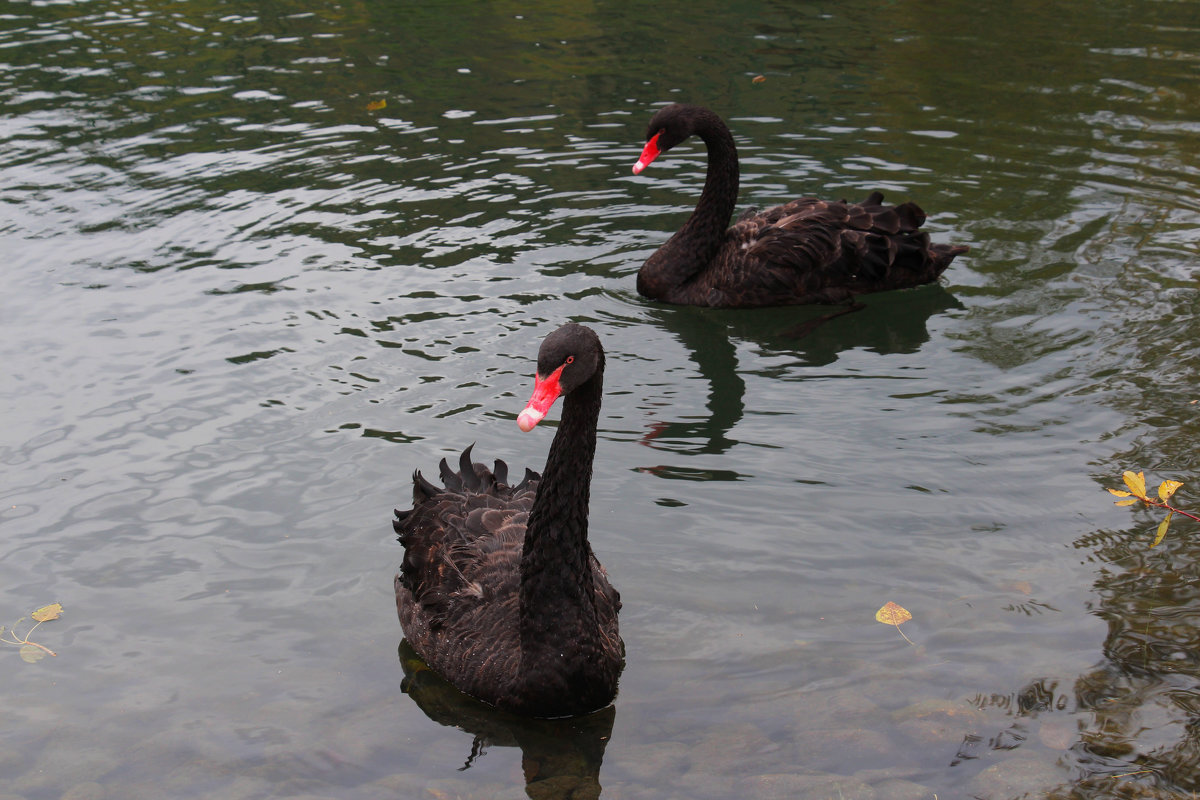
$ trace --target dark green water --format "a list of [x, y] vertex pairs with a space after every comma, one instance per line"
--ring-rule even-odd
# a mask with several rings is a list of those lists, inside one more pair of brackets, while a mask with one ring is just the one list
[[[1105, 492], [1126, 468], [1185, 482], [1178, 504], [1200, 509], [1200, 3], [1148, 1], [981, 7], [979, 3], [392, 4], [9, 2], [0, 14], [0, 346], [4, 424], [0, 444], [0, 625], [53, 601], [66, 611], [33, 636], [59, 654], [30, 665], [4, 645], [0, 798], [526, 797], [687, 798], [1169, 798], [1200, 789], [1200, 525], [1177, 519], [1165, 543], [1150, 547], [1160, 515], [1113, 506]], [[540, 338], [568, 318], [592, 324], [610, 356], [593, 491], [592, 544], [625, 599], [621, 630], [630, 656], [614, 711], [595, 720], [524, 726], [461, 705], [423, 672], [405, 680], [390, 580], [400, 558], [388, 517], [408, 500], [410, 474], [476, 441], [476, 456], [540, 468], [553, 430], [517, 431]], [[923, 205], [936, 240], [972, 245], [938, 286], [881, 296], [797, 342], [782, 335], [811, 310], [713, 311], [650, 305], [633, 292], [636, 267], [683, 221], [703, 181], [703, 151], [693, 143], [630, 175], [653, 106], [675, 100], [707, 103], [731, 122], [743, 160], [742, 204], [764, 206], [805, 194], [858, 197], [873, 189]], [[888, 600], [911, 610], [907, 642], [873, 615]]]

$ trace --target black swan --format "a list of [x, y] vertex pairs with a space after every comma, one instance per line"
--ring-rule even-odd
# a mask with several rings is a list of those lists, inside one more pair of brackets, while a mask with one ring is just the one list
[[562, 417], [541, 476], [529, 469], [516, 486], [507, 484], [507, 465], [498, 459], [493, 470], [472, 462], [470, 446], [462, 453], [458, 473], [441, 460], [441, 490], [415, 472], [412, 510], [396, 512], [394, 527], [406, 551], [395, 585], [398, 614], [406, 638], [424, 661], [461, 691], [504, 710], [525, 716], [556, 717], [583, 714], [606, 706], [614, 699], [624, 662], [624, 646], [617, 631], [620, 598], [591, 549], [587, 538], [589, 494], [605, 360], [599, 337], [584, 325], [568, 324], [551, 333], [540, 346], [533, 395], [517, 421], [523, 432], [533, 429], [560, 395], [564, 396]]
[[881, 192], [872, 192], [861, 204], [804, 198], [761, 212], [749, 208], [729, 227], [738, 192], [739, 170], [737, 150], [728, 128], [716, 113], [700, 106], [675, 104], [660, 109], [648, 124], [645, 147], [632, 172], [638, 174], [659, 155], [696, 134], [704, 141], [708, 152], [707, 178], [700, 198], [688, 222], [648, 259], [637, 275], [637, 291], [645, 297], [670, 303], [717, 307], [754, 307], [795, 304], [849, 302], [855, 295], [934, 282], [956, 256], [967, 251], [968, 247], [930, 243], [928, 234], [919, 230], [926, 214], [914, 202], [885, 207]]

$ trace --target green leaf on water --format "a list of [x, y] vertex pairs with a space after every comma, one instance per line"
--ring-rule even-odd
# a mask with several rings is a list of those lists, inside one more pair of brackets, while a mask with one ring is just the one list
[[20, 650], [20, 657], [28, 663], [36, 663], [46, 656], [45, 652], [39, 648], [32, 645], [23, 645]]

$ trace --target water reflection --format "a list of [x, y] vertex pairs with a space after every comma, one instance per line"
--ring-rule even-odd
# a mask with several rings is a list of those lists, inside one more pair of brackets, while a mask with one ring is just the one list
[[1200, 789], [1200, 676], [1200, 572], [1196, 545], [1178, 534], [1152, 549], [1145, 531], [1126, 533], [1103, 530], [1078, 539], [1076, 548], [1093, 552], [1108, 565], [1093, 586], [1100, 603], [1092, 612], [1108, 623], [1101, 660], [1070, 683], [1047, 676], [1031, 682], [1014, 693], [975, 697], [977, 707], [1003, 709], [1014, 721], [987, 737], [974, 735], [966, 736], [950, 766], [981, 757], [989, 751], [1012, 750], [1030, 742], [1065, 754], [1078, 776], [1045, 795], [1049, 798], [1089, 798], [1160, 797], [1162, 792], [1195, 792]]
[[[871, 295], [855, 310], [825, 320], [830, 313], [828, 306], [808, 306], [753, 310], [722, 310], [676, 307], [655, 310], [655, 324], [672, 333], [687, 350], [693, 363], [709, 386], [706, 401], [707, 417], [654, 422], [640, 440], [648, 447], [690, 454], [723, 454], [739, 443], [728, 434], [744, 416], [746, 385], [738, 369], [737, 342], [749, 342], [766, 354], [792, 356], [806, 367], [833, 364], [843, 352], [860, 348], [880, 354], [913, 353], [929, 340], [929, 320], [947, 311], [964, 307], [949, 291], [936, 284], [908, 290]], [[728, 474], [710, 476], [661, 466], [644, 468], [661, 476], [695, 480], [738, 479]]]
[[908, 290], [884, 293], [859, 299], [865, 307], [861, 310], [810, 328], [802, 321], [784, 332], [782, 338], [794, 341], [794, 350], [803, 355], [808, 364], [819, 365], [833, 363], [840, 353], [853, 349], [863, 349], [883, 355], [915, 353], [930, 340], [929, 323], [931, 319], [948, 311], [963, 309], [962, 303], [941, 285], [928, 285]]
[[539, 800], [599, 798], [600, 794], [599, 771], [615, 719], [615, 705], [582, 717], [546, 720], [523, 718], [500, 711], [458, 691], [425, 664], [406, 641], [402, 640], [397, 651], [404, 674], [402, 689], [432, 721], [448, 727], [455, 727], [474, 736], [461, 772], [467, 769], [492, 746], [519, 747], [522, 753], [522, 765], [528, 797]]
[[1076, 727], [1074, 715], [1077, 703], [1068, 690], [1061, 689], [1059, 680], [1042, 678], [1031, 682], [1011, 694], [978, 695], [970, 701], [980, 709], [999, 708], [1014, 719], [1011, 723], [987, 736], [972, 733], [965, 736], [949, 766], [957, 766], [963, 762], [983, 757], [990, 751], [1014, 750], [1033, 737], [1049, 749], [1066, 751], [1075, 740]]
[[1093, 588], [1101, 603], [1092, 611], [1109, 624], [1103, 645], [1104, 659], [1075, 680], [1075, 697], [1080, 720], [1079, 742], [1071, 749], [1085, 777], [1080, 783], [1098, 791], [1106, 779], [1116, 774], [1129, 775], [1142, 784], [1192, 793], [1200, 789], [1200, 776], [1195, 769], [1200, 760], [1200, 585], [1197, 545], [1177, 531], [1153, 549], [1143, 530], [1119, 537], [1104, 531], [1080, 541], [1079, 546], [1092, 549], [1111, 566], [1101, 572]]
[[[905, 4], [692, 3], [666, 27], [616, 4], [408, 4], [254, 4], [214, 0], [129, 4], [95, 1], [11, 3], [0, 33], [0, 181], [5, 187], [5, 366], [3, 617], [59, 600], [69, 611], [52, 635], [60, 657], [25, 666], [9, 647], [3, 794], [24, 797], [415, 796], [466, 777], [448, 796], [494, 796], [488, 773], [504, 752], [460, 774], [430, 776], [432, 758], [393, 745], [434, 728], [413, 711], [395, 719], [394, 614], [360, 615], [389, 590], [395, 544], [383, 521], [405, 467], [488, 433], [528, 373], [532, 337], [553, 320], [613, 317], [614, 400], [597, 469], [613, 492], [604, 551], [632, 596], [640, 667], [623, 677], [623, 753], [587, 739], [561, 758], [529, 745], [537, 775], [573, 758], [565, 780], [594, 796], [601, 753], [608, 753], [606, 789], [670, 799], [805, 795], [746, 781], [810, 766], [867, 779], [901, 768], [930, 792], [875, 790], [877, 797], [1017, 796], [969, 782], [996, 767], [1037, 797], [1181, 797], [1198, 784], [1200, 702], [1196, 526], [1179, 524], [1159, 548], [1102, 517], [1106, 499], [1081, 473], [1160, 468], [1194, 487], [1200, 468], [1200, 348], [1197, 21], [1184, 2], [1004, 6], [953, 1], [918, 19]], [[786, 334], [826, 308], [716, 313], [648, 306], [633, 298], [633, 274], [651, 240], [670, 235], [704, 171], [699, 147], [646, 187], [627, 172], [648, 107], [670, 97], [719, 104], [739, 125], [746, 206], [803, 194], [911, 196], [934, 213], [939, 235], [976, 245], [945, 277], [968, 309], [939, 287], [866, 298], [867, 307], [792, 340]], [[885, 587], [925, 625], [929, 659], [863, 636]], [[984, 711], [915, 740], [893, 708], [997, 692]], [[468, 759], [472, 740], [520, 746], [533, 732], [453, 722], [409, 680], [434, 717], [473, 732], [446, 734], [455, 768]], [[660, 483], [626, 471], [641, 463], [706, 485]], [[1007, 589], [970, 599], [1014, 578], [1036, 586], [1015, 606]], [[381, 658], [345, 658], [370, 638], [388, 641]], [[861, 730], [879, 735], [877, 747], [845, 746]], [[730, 742], [731, 723], [760, 731]]]

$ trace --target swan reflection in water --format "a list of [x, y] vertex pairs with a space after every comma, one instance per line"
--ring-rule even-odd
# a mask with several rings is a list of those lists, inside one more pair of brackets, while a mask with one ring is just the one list
[[474, 737], [461, 771], [467, 769], [492, 746], [520, 748], [527, 795], [538, 800], [587, 800], [600, 797], [599, 771], [615, 718], [615, 705], [583, 716], [557, 719], [537, 719], [521, 717], [496, 709], [457, 690], [424, 663], [405, 639], [397, 650], [404, 674], [402, 689], [431, 720], [445, 726], [458, 728]]
[[[796, 357], [796, 364], [773, 368], [818, 367], [834, 363], [844, 351], [863, 350], [883, 355], [916, 353], [930, 340], [929, 323], [934, 317], [964, 307], [952, 294], [940, 285], [933, 284], [911, 289], [873, 294], [863, 299], [862, 307], [832, 309], [828, 306], [789, 306], [749, 311], [667, 307], [656, 313], [655, 324], [675, 337], [691, 357], [701, 379], [709, 384], [706, 402], [707, 416], [652, 423], [640, 442], [656, 450], [694, 454], [723, 454], [739, 443], [728, 435], [744, 416], [746, 385], [742, 375], [750, 371], [744, 367], [739, 371], [738, 346], [741, 341], [768, 356]], [[730, 472], [707, 470], [702, 474], [679, 467], [649, 466], [641, 469], [665, 478], [692, 480], [737, 480], [742, 477]]]

